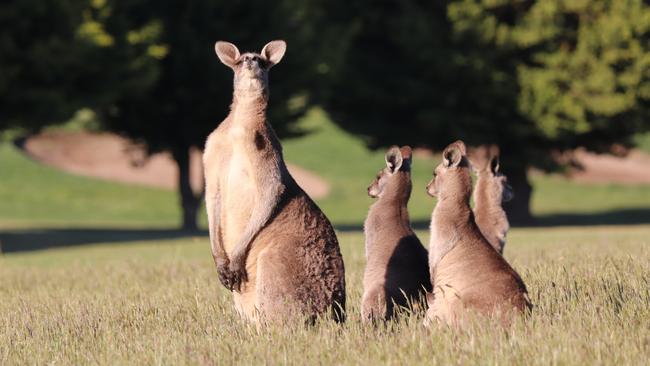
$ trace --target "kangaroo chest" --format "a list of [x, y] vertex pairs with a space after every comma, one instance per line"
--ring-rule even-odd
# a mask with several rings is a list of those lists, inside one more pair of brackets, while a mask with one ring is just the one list
[[234, 127], [225, 137], [229, 139], [230, 151], [229, 157], [226, 162], [224, 171], [220, 175], [220, 184], [222, 195], [222, 204], [221, 215], [223, 243], [226, 250], [229, 254], [237, 244], [247, 225], [259, 196], [261, 177], [260, 179], [261, 170], [259, 153], [255, 147], [255, 131], [248, 131], [240, 127]]

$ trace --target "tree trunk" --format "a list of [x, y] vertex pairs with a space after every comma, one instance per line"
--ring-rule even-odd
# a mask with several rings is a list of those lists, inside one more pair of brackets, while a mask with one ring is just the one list
[[532, 193], [532, 187], [528, 180], [527, 171], [527, 166], [513, 166], [504, 173], [507, 175], [509, 184], [512, 186], [514, 193], [514, 199], [504, 205], [506, 211], [511, 225], [515, 226], [530, 225], [534, 223], [534, 219], [531, 213], [530, 208]]
[[193, 231], [198, 231], [197, 213], [200, 203], [201, 195], [197, 195], [192, 189], [190, 177], [190, 146], [180, 146], [172, 151], [172, 155], [178, 166], [178, 183], [182, 213], [182, 230]]

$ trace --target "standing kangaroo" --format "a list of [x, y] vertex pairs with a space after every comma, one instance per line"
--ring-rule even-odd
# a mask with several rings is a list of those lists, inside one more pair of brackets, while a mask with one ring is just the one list
[[504, 324], [508, 324], [513, 315], [530, 309], [526, 287], [520, 277], [499, 253], [495, 251], [481, 233], [475, 222], [469, 203], [472, 191], [472, 184], [464, 142], [458, 141], [446, 147], [443, 153], [443, 160], [435, 169], [433, 179], [426, 188], [429, 195], [437, 197], [438, 201], [432, 215], [429, 265], [433, 290], [433, 299], [429, 303], [427, 314], [427, 321], [436, 319], [449, 325], [459, 325], [467, 309], [485, 315], [498, 316]]
[[208, 138], [203, 156], [206, 182], [206, 202], [212, 252], [221, 284], [233, 291], [236, 310], [244, 317], [255, 322], [282, 319], [293, 314], [301, 314], [312, 318], [332, 311], [336, 320], [343, 321], [345, 302], [344, 266], [335, 232], [325, 215], [297, 184], [288, 171], [284, 161], [280, 142], [266, 118], [268, 95], [268, 70], [280, 61], [286, 51], [286, 43], [282, 41], [270, 41], [259, 53], [240, 53], [235, 45], [221, 41], [216, 43], [215, 50], [220, 60], [234, 71], [234, 91], [230, 114]]
[[506, 235], [509, 229], [509, 222], [505, 211], [502, 204], [511, 200], [514, 196], [512, 188], [507, 181], [507, 177], [499, 172], [499, 161], [498, 148], [494, 147], [488, 148], [484, 147], [477, 149], [470, 159], [473, 167], [477, 175], [477, 181], [473, 195], [475, 204], [474, 211], [475, 220], [481, 232], [491, 245], [502, 255], [506, 239]]
[[364, 227], [366, 242], [366, 265], [363, 282], [364, 290], [361, 309], [363, 321], [382, 319], [390, 319], [394, 314], [394, 305], [407, 307], [425, 297], [427, 291], [431, 291], [428, 266], [428, 253], [411, 228], [407, 206], [411, 194], [412, 186], [410, 173], [412, 158], [411, 148], [407, 146], [400, 148], [394, 146], [389, 149], [385, 157], [386, 167], [379, 172], [375, 180], [368, 188], [369, 196], [379, 199], [370, 208]]

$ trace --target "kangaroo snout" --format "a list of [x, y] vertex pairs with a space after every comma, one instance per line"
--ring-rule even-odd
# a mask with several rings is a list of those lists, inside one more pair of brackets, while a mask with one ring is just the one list
[[432, 197], [435, 197], [436, 195], [435, 189], [434, 187], [434, 183], [435, 182], [431, 181], [427, 184], [426, 188], [427, 194]]

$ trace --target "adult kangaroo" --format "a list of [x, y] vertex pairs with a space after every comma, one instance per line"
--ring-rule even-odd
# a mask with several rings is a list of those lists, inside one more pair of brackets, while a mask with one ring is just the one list
[[462, 325], [463, 319], [468, 310], [479, 314], [498, 317], [504, 325], [509, 324], [512, 316], [530, 309], [531, 305], [528, 299], [526, 286], [519, 275], [485, 238], [477, 226], [469, 203], [472, 192], [472, 185], [465, 145], [461, 140], [451, 144], [443, 151], [442, 161], [435, 169], [433, 179], [426, 188], [429, 195], [437, 197], [438, 201], [432, 215], [429, 260], [431, 279], [433, 290], [427, 313], [427, 321], [437, 320], [452, 326]]
[[297, 315], [313, 318], [331, 312], [336, 320], [343, 321], [345, 305], [344, 265], [335, 233], [329, 221], [318, 207], [297, 184], [287, 169], [283, 157], [281, 144], [266, 117], [269, 90], [268, 83], [268, 70], [281, 60], [286, 50], [286, 42], [279, 40], [266, 44], [260, 53], [241, 53], [234, 44], [220, 41], [216, 43], [215, 50], [219, 59], [234, 71], [234, 91], [230, 114], [207, 139], [203, 158], [206, 183], [206, 204], [212, 253], [221, 283], [233, 292], [235, 307], [242, 316], [254, 322], [276, 321]]

